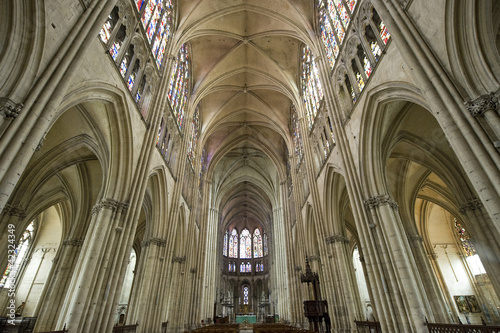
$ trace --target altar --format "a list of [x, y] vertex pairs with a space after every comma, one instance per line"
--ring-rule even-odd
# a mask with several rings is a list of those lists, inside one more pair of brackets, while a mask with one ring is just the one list
[[236, 323], [251, 323], [249, 324], [257, 323], [257, 319], [256, 315], [236, 315]]

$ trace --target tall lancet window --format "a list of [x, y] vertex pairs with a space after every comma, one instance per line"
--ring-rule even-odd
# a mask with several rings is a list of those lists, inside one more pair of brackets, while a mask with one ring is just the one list
[[191, 134], [190, 134], [188, 150], [187, 154], [192, 167], [194, 168], [195, 157], [198, 138], [199, 132], [199, 104], [194, 113], [192, 122], [191, 123]]
[[259, 258], [263, 257], [263, 247], [262, 236], [259, 229], [257, 227], [254, 232], [253, 240], [254, 244], [254, 258]]
[[267, 234], [264, 233], [263, 242], [264, 257], [265, 256], [269, 255], [268, 254], [268, 239]]
[[295, 106], [292, 105], [291, 110], [291, 128], [293, 135], [294, 144], [296, 157], [297, 161], [297, 168], [299, 168], [302, 162], [303, 158], [304, 151], [302, 138], [301, 136], [300, 123], [298, 118], [298, 114], [296, 110]]
[[[34, 222], [31, 222], [21, 236], [16, 245], [14, 241], [15, 237], [15, 229], [9, 229], [8, 234], [8, 238], [7, 242], [9, 246], [9, 260], [5, 271], [0, 281], [0, 288], [10, 288], [14, 284], [15, 280], [14, 280], [17, 275], [19, 267], [26, 256], [33, 239], [34, 231]], [[11, 234], [14, 237], [10, 237]]]
[[252, 253], [251, 239], [251, 235], [249, 230], [245, 228], [241, 233], [240, 240], [240, 258], [243, 259], [251, 258]]
[[357, 0], [318, 0], [317, 2], [318, 6], [319, 28], [322, 39], [328, 60], [331, 69], [333, 69], [336, 60], [339, 53], [339, 49], [343, 42], [347, 30], [357, 4]]
[[249, 304], [249, 288], [248, 286], [244, 286], [243, 289], [243, 304], [245, 305]]
[[227, 230], [224, 235], [223, 244], [223, 255], [227, 257], [228, 255], [228, 242], [229, 234]]
[[458, 220], [454, 218], [454, 224], [456, 232], [466, 258], [466, 260], [473, 275], [485, 274], [486, 272], [478, 255], [475, 248], [470, 235]]
[[146, 34], [146, 38], [150, 44], [152, 53], [156, 60], [157, 66], [161, 68], [165, 49], [171, 35], [171, 31], [173, 7], [171, 0], [138, 0], [136, 3], [136, 8], [141, 15], [142, 25]]
[[237, 258], [238, 256], [238, 232], [235, 230], [237, 229], [233, 229], [231, 233], [231, 235], [229, 239], [229, 257], [233, 258]]
[[170, 102], [171, 108], [178, 126], [182, 131], [184, 116], [184, 112], [189, 93], [190, 70], [189, 67], [189, 58], [186, 44], [183, 44], [179, 52], [172, 69], [168, 93], [168, 98]]
[[323, 92], [321, 83], [319, 77], [319, 72], [311, 51], [308, 46], [304, 46], [302, 56], [302, 78], [301, 82], [302, 88], [302, 97], [306, 108], [309, 127], [311, 130], [316, 116], [323, 99]]

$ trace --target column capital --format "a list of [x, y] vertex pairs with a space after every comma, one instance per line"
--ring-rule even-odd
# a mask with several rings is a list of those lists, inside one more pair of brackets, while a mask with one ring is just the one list
[[80, 247], [83, 245], [84, 241], [83, 239], [73, 238], [69, 238], [65, 240], [64, 240], [62, 244], [64, 246]]
[[308, 256], [307, 259], [308, 260], [311, 262], [314, 261], [318, 261], [319, 263], [320, 259], [320, 256], [318, 255], [311, 255], [313, 256]]
[[349, 239], [347, 237], [340, 235], [333, 235], [325, 238], [326, 243], [328, 244], [332, 244], [338, 242], [342, 242], [347, 244], [349, 243]]
[[398, 206], [397, 202], [392, 199], [389, 195], [385, 194], [381, 195], [379, 195], [368, 198], [364, 201], [364, 205], [367, 210], [377, 208], [381, 205], [390, 205], [393, 209], [397, 211], [398, 210]]
[[172, 263], [184, 263], [186, 260], [186, 256], [182, 256], [184, 257], [173, 257], [172, 259]]
[[467, 209], [471, 210], [473, 211], [477, 209], [481, 209], [483, 206], [482, 202], [478, 199], [477, 198], [473, 198], [473, 199], [461, 204], [459, 208], [459, 212], [462, 214], [466, 214]]
[[422, 236], [418, 234], [407, 234], [407, 239], [410, 241], [418, 241], [422, 242], [423, 240]]
[[483, 95], [471, 101], [465, 102], [465, 104], [469, 112], [474, 116], [483, 115], [486, 111], [491, 110], [496, 110], [499, 105], [498, 100], [498, 96], [494, 93], [490, 93], [492, 94]]
[[129, 203], [124, 202], [120, 202], [114, 199], [108, 198], [104, 198], [97, 204], [96, 204], [92, 210], [93, 215], [98, 213], [103, 209], [109, 209], [115, 212], [117, 211], [121, 213], [125, 213], [128, 209], [129, 205]]
[[8, 204], [6, 204], [3, 209], [2, 212], [2, 214], [10, 216], [15, 216], [21, 218], [19, 219], [24, 219], [26, 216], [25, 209], [19, 206], [15, 206]]
[[155, 237], [151, 237], [141, 242], [141, 247], [148, 247], [151, 245], [155, 245], [159, 247], [165, 247], [167, 242], [167, 240], [165, 239]]
[[5, 118], [11, 118], [15, 119], [20, 113], [22, 111], [23, 105], [22, 103], [16, 103], [13, 101], [7, 98], [0, 98], [0, 113], [1, 115], [2, 113]]

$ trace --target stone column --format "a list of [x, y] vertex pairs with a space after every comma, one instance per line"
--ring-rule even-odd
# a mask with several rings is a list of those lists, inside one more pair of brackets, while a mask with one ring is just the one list
[[427, 295], [433, 295], [429, 299], [430, 305], [436, 322], [445, 323], [449, 322], [452, 318], [449, 315], [450, 310], [446, 302], [443, 292], [436, 279], [435, 274], [425, 252], [423, 244], [423, 238], [419, 235], [407, 235], [408, 241], [419, 272]]
[[335, 275], [333, 300], [335, 304], [329, 304], [330, 314], [331, 318], [335, 317], [334, 324], [338, 328], [339, 332], [351, 332], [352, 327], [355, 319], [361, 320], [363, 313], [355, 284], [356, 283], [352, 261], [349, 254], [349, 239], [342, 235], [333, 235], [326, 238], [326, 243], [330, 245], [333, 254], [330, 260], [334, 266]]
[[158, 287], [163, 286], [161, 276], [161, 266], [164, 259], [164, 250], [167, 240], [155, 237], [151, 237], [143, 241], [141, 244], [142, 249], [137, 267], [136, 280], [129, 304], [129, 311], [127, 317], [127, 324], [131, 324], [139, 322], [140, 324], [137, 328], [137, 333], [148, 332], [157, 332], [161, 326], [161, 320], [158, 315]]
[[464, 203], [460, 207], [460, 213], [466, 217], [466, 226], [469, 231], [477, 241], [475, 245], [477, 252], [495, 290], [496, 294], [500, 296], [500, 267], [499, 263], [500, 253], [500, 241], [490, 229], [491, 220], [482, 203], [479, 199], [474, 198]]
[[132, 227], [133, 223], [126, 223], [125, 219], [128, 207], [128, 203], [107, 198], [103, 198], [94, 208], [91, 222], [82, 249], [82, 253], [76, 267], [62, 313], [57, 324], [57, 329], [61, 328], [66, 324], [69, 331], [86, 333], [103, 332], [111, 331], [114, 319], [112, 315], [115, 309], [114, 299], [118, 297], [121, 290], [119, 282], [124, 274], [132, 241], [135, 231]]
[[434, 319], [428, 300], [419, 277], [399, 215], [397, 203], [391, 199], [389, 195], [379, 195], [365, 199], [365, 207], [371, 215], [370, 236], [375, 247], [364, 253], [365, 257], [370, 257], [372, 263], [376, 263], [381, 274], [383, 292], [379, 291], [376, 301], [378, 310], [382, 309], [386, 314], [384, 320], [381, 320], [382, 330], [389, 332], [427, 332], [427, 328], [423, 324], [426, 316], [430, 320]]
[[[481, 96], [471, 101], [466, 103], [467, 108], [470, 113], [477, 118], [481, 116], [484, 118], [491, 128], [496, 137], [496, 139], [500, 139], [500, 118], [496, 111], [498, 108], [498, 96], [493, 93], [492, 94], [486, 95]], [[495, 147], [500, 148], [500, 142], [496, 141]]]
[[56, 258], [54, 273], [47, 289], [47, 293], [41, 303], [40, 312], [37, 314], [36, 331], [46, 331], [55, 330], [58, 317], [64, 302], [73, 274], [84, 240], [77, 238], [71, 238], [63, 241], [62, 245]]

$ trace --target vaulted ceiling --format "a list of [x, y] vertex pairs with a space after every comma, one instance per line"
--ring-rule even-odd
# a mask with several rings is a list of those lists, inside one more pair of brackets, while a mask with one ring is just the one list
[[261, 223], [267, 229], [272, 218], [272, 210], [278, 203], [280, 182], [285, 181], [287, 157], [293, 152], [293, 142], [289, 131], [290, 105], [300, 103], [298, 81], [300, 64], [301, 46], [313, 38], [314, 0], [237, 0], [207, 1], [181, 0], [178, 4], [178, 27], [176, 35], [181, 37], [177, 44], [189, 42], [192, 62], [193, 94], [191, 98], [192, 105], [200, 105], [200, 116], [202, 127], [200, 142], [207, 152], [209, 164], [207, 174], [213, 186], [213, 201], [222, 215], [221, 230], [233, 226], [245, 224], [250, 228]]

